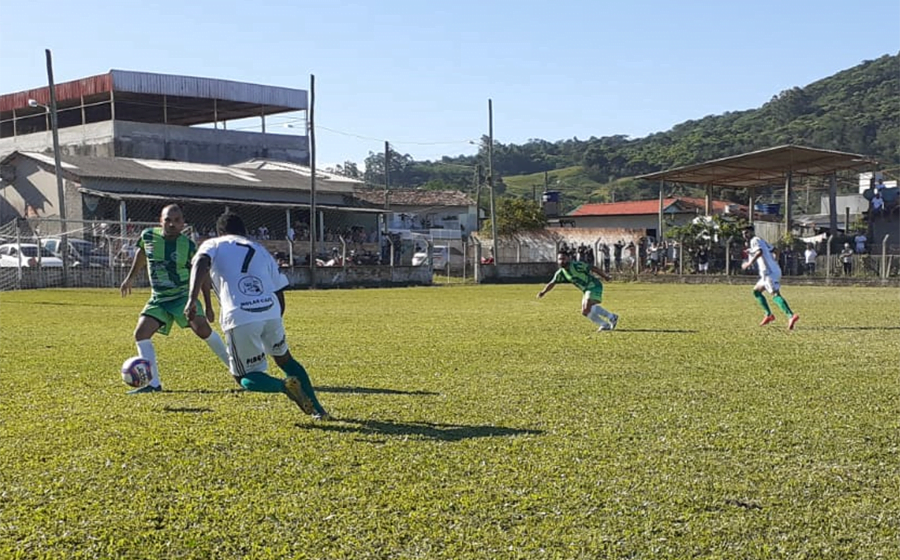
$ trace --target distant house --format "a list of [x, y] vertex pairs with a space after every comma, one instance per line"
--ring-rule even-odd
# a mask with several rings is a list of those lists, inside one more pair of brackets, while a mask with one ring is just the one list
[[456, 239], [465, 237], [477, 229], [476, 203], [471, 197], [461, 191], [451, 190], [397, 189], [387, 191], [379, 189], [356, 188], [353, 194], [355, 198], [384, 210], [388, 220], [387, 229], [394, 231], [411, 231], [428, 234], [435, 238], [445, 238]]
[[[656, 236], [660, 203], [658, 199], [631, 201], [611, 203], [590, 203], [581, 205], [567, 215], [566, 219], [579, 228], [611, 228], [637, 230], [644, 230], [648, 236]], [[666, 223], [672, 225], [683, 225], [689, 223], [694, 217], [705, 214], [705, 200], [701, 198], [680, 197], [664, 198], [663, 205], [663, 212], [666, 218]], [[748, 206], [715, 199], [712, 203], [712, 215], [730, 215], [747, 218], [748, 214]]]

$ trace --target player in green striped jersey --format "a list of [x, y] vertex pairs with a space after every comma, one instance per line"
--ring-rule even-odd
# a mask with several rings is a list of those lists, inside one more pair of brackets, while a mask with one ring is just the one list
[[600, 305], [602, 301], [603, 285], [598, 277], [609, 281], [611, 277], [598, 268], [581, 261], [571, 261], [567, 252], [560, 251], [557, 256], [558, 269], [553, 278], [536, 296], [541, 299], [545, 294], [554, 288], [557, 283], [571, 283], [583, 292], [582, 307], [582, 314], [598, 326], [600, 331], [612, 330], [616, 328], [619, 316], [606, 310]]
[[137, 244], [137, 250], [130, 270], [120, 288], [123, 297], [131, 293], [132, 283], [142, 268], [147, 268], [151, 289], [151, 297], [141, 312], [134, 334], [139, 355], [151, 363], [152, 378], [149, 385], [128, 392], [137, 393], [162, 391], [155, 350], [150, 338], [157, 332], [168, 336], [173, 323], [182, 328], [188, 327], [207, 344], [227, 367], [229, 363], [227, 351], [221, 338], [209, 325], [214, 319], [208, 284], [204, 288], [203, 292], [206, 311], [189, 321], [183, 313], [188, 298], [191, 261], [197, 249], [196, 244], [181, 232], [185, 226], [183, 213], [179, 206], [172, 204], [163, 208], [160, 218], [160, 227], [146, 228], [141, 234]]

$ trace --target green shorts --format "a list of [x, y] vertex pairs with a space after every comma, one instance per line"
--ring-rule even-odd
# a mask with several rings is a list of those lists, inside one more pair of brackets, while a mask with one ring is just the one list
[[[184, 309], [189, 297], [186, 295], [177, 299], [161, 302], [151, 297], [141, 312], [141, 315], [148, 316], [160, 322], [161, 326], [157, 332], [163, 335], [168, 335], [170, 331], [173, 322], [183, 329], [189, 327], [189, 322], [187, 318], [184, 314]], [[197, 309], [198, 315], [205, 315], [201, 304], [198, 300]]]
[[598, 303], [602, 302], [602, 297], [603, 291], [602, 287], [598, 289], [588, 290], [583, 293], [583, 302], [586, 302], [587, 300], [591, 300]]

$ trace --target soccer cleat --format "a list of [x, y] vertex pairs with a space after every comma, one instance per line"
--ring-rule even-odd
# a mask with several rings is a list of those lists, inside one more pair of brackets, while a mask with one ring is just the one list
[[311, 415], [315, 413], [314, 405], [307, 395], [302, 390], [299, 379], [292, 376], [287, 376], [283, 382], [284, 393], [293, 401], [294, 401], [303, 412]]
[[145, 385], [147, 386], [134, 389], [128, 391], [127, 394], [131, 395], [138, 394], [156, 392], [161, 392], [162, 390], [161, 384], [160, 386]]
[[775, 317], [773, 314], [769, 314], [760, 322], [760, 326], [764, 326], [770, 323], [775, 321]]
[[611, 318], [609, 320], [609, 330], [613, 330], [616, 328], [618, 319], [620, 317], [616, 314], [613, 314]]
[[799, 315], [795, 313], [791, 317], [788, 322], [788, 328], [789, 330], [793, 330], [796, 323], [799, 319]]
[[311, 415], [311, 418], [316, 421], [332, 421], [336, 419], [332, 415], [325, 411], [320, 412], [322, 413], [316, 413]]
[[603, 332], [607, 331], [612, 330], [610, 325], [606, 324], [597, 329], [597, 332]]

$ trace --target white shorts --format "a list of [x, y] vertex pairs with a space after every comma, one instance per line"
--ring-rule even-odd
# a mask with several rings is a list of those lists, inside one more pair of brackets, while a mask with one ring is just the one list
[[703, 272], [709, 271], [708, 270], [708, 263], [699, 263], [698, 266], [698, 271]]
[[780, 290], [780, 276], [772, 276], [766, 275], [761, 277], [755, 286], [755, 290], [765, 289], [768, 293], [772, 294]]
[[239, 377], [251, 372], [267, 372], [267, 356], [283, 356], [288, 350], [285, 332], [282, 319], [278, 318], [255, 322], [237, 326], [225, 332], [226, 342], [228, 346], [230, 361], [230, 369], [233, 376]]

